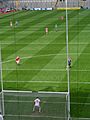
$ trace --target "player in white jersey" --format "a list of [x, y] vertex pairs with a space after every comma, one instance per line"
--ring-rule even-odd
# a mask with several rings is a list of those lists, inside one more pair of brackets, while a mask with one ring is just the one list
[[37, 97], [34, 101], [34, 103], [33, 112], [37, 110], [40, 112], [41, 112], [40, 102], [41, 104], [41, 102], [39, 98]]
[[0, 111], [0, 120], [3, 120], [3, 117]]
[[46, 27], [45, 30], [45, 34], [48, 34], [48, 27]]
[[10, 23], [10, 27], [14, 26], [13, 25], [11, 20]]

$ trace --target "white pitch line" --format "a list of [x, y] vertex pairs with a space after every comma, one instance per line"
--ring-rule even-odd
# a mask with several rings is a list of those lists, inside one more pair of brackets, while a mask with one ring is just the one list
[[[15, 61], [15, 59], [9, 59], [11, 60], [3, 61], [2, 64], [10, 62]], [[28, 59], [33, 57], [30, 56], [25, 57], [19, 58], [22, 59]]]
[[90, 118], [73, 118], [73, 120], [90, 120]]
[[[37, 80], [38, 81], [34, 80], [36, 81], [32, 80], [34, 81], [20, 81], [14, 80], [11, 80], [7, 81], [3, 81], [4, 83], [8, 83], [12, 82], [12, 83], [16, 82], [21, 83], [52, 83], [56, 84], [54, 83], [61, 84], [59, 83], [63, 84], [67, 84], [67, 82], [57, 81], [48, 81], [50, 80], [44, 81], [45, 80], [41, 81]], [[84, 82], [86, 81], [82, 82], [70, 82], [70, 84], [90, 84], [90, 82]]]
[[10, 62], [15, 61], [15, 59], [12, 59], [2, 62], [2, 64]]
[[6, 71], [6, 70], [11, 71], [13, 70], [14, 72], [14, 70], [25, 71], [66, 71], [66, 69], [2, 69]]
[[41, 117], [50, 118], [67, 118], [65, 117], [53, 116], [48, 116], [44, 115], [46, 116], [42, 115], [33, 115], [35, 114], [31, 115], [17, 115], [7, 114], [4, 116], [13, 117], [19, 117], [17, 116], [26, 117], [35, 117], [35, 118], [39, 117], [43, 118]]
[[[62, 83], [62, 82], [56, 81], [40, 81], [36, 80], [38, 81], [18, 81], [18, 84], [19, 83], [26, 83], [24, 82], [29, 83], [54, 83], [55, 85], [55, 83], [59, 84]], [[3, 81], [4, 83], [13, 82], [13, 83], [16, 82], [17, 82], [17, 81], [13, 80], [9, 81]], [[68, 82], [63, 82], [65, 84], [66, 83]]]
[[[57, 55], [55, 56], [63, 56], [67, 54], [65, 53], [61, 53], [63, 54], [50, 54], [42, 55], [30, 56], [20, 58], [22, 59], [27, 59], [39, 57], [44, 57], [53, 56]], [[71, 54], [75, 55], [80, 54], [90, 55], [90, 53], [69, 53], [71, 56]], [[10, 62], [15, 61], [15, 59], [9, 59], [11, 60], [3, 61], [2, 64]]]
[[[37, 57], [45, 57], [58, 55], [65, 55], [63, 54], [48, 54], [46, 55], [42, 55], [30, 56], [20, 58], [22, 59], [27, 59]], [[6, 63], [10, 62], [15, 61], [15, 59], [11, 59], [11, 60], [4, 61], [2, 62], [3, 64]]]
[[[3, 71], [16, 71], [14, 70], [23, 71], [50, 71], [53, 72], [51, 71], [61, 72], [65, 72], [67, 70], [65, 69], [3, 69]], [[84, 70], [78, 69], [80, 70], [70, 70], [73, 72], [90, 72], [90, 70], [88, 69], [86, 70], [82, 69]]]
[[[16, 43], [16, 45], [24, 45], [22, 44], [26, 45], [25, 44], [38, 45], [38, 44], [41, 45], [45, 45], [46, 44], [46, 45], [50, 43], [25, 43], [27, 42], [23, 43]], [[69, 45], [77, 45], [77, 44], [81, 45], [85, 44], [83, 45], [87, 44], [86, 45], [89, 43], [83, 42], [79, 43], [69, 43]], [[67, 43], [51, 43], [49, 44], [60, 45], [65, 45]], [[5, 45], [11, 44], [13, 43], [1, 43], [2, 45], [5, 44], [3, 45], [7, 44]]]

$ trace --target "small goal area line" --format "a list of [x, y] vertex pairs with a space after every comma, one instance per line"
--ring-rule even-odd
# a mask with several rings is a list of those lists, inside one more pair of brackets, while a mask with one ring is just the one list
[[40, 118], [38, 117], [43, 118], [56, 118], [54, 119], [59, 118], [67, 118], [65, 117], [56, 116], [52, 116], [40, 115], [42, 114], [38, 115], [33, 115], [35, 114], [31, 115], [17, 115], [7, 114], [4, 116], [11, 117], [20, 117], [18, 116], [23, 117], [29, 117], [29, 118], [33, 117], [38, 118], [36, 117]]

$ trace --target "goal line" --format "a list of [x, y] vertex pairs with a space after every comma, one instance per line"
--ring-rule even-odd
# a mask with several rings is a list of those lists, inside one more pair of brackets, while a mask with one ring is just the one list
[[[22, 117], [35, 118], [54, 118], [55, 119], [60, 118], [58, 119], [63, 118], [67, 118], [65, 117], [52, 116], [48, 116], [40, 115], [42, 116], [38, 115], [20, 115], [21, 118]], [[18, 117], [19, 115], [15, 115], [14, 115], [9, 114], [5, 116], [9, 117]]]

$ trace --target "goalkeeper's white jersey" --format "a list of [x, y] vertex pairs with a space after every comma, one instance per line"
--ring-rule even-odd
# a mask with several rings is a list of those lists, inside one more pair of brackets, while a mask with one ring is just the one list
[[39, 107], [40, 105], [40, 99], [38, 98], [34, 100], [35, 106]]
[[3, 120], [3, 116], [1, 114], [0, 116], [0, 120]]

